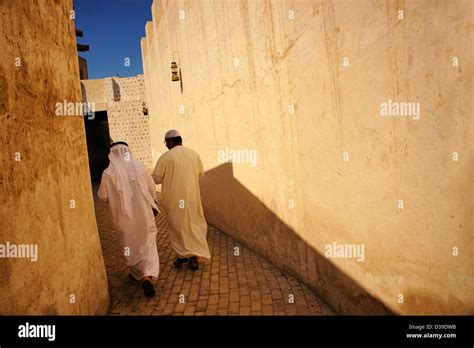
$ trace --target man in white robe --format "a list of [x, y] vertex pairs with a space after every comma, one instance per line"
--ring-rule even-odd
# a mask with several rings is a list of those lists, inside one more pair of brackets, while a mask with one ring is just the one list
[[152, 175], [156, 184], [162, 184], [163, 203], [167, 214], [169, 236], [172, 247], [178, 256], [174, 263], [176, 267], [180, 267], [187, 262], [192, 270], [197, 270], [199, 266], [199, 257], [210, 260], [211, 257], [207, 240], [207, 223], [204, 217], [200, 194], [199, 180], [204, 174], [202, 162], [198, 154], [194, 151], [183, 146], [181, 137], [178, 131], [170, 130], [165, 135], [166, 148], [170, 149], [159, 158]]
[[153, 296], [156, 292], [151, 281], [157, 279], [159, 274], [159, 259], [156, 242], [157, 229], [154, 216], [158, 214], [159, 210], [155, 203], [156, 189], [155, 185], [145, 166], [135, 160], [126, 143], [118, 142], [111, 145], [109, 157], [110, 161], [108, 168], [104, 170], [98, 192], [99, 199], [109, 203], [120, 246], [130, 272], [131, 276], [142, 283], [142, 287], [146, 296]]

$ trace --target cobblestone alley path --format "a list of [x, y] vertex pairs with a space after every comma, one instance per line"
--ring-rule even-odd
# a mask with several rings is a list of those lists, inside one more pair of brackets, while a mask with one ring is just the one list
[[[194, 272], [186, 266], [177, 270], [173, 265], [175, 255], [170, 244], [166, 227], [167, 221], [160, 201], [159, 208], [163, 212], [156, 217], [156, 224], [158, 229], [157, 242], [160, 261], [160, 272], [159, 279], [155, 286], [157, 294], [153, 299], [146, 298], [138, 282], [130, 279], [115, 233], [108, 204], [97, 200], [95, 186], [94, 193], [95, 209], [110, 290], [111, 303], [109, 315], [332, 315], [336, 314], [327, 304], [305, 285], [282, 271], [247, 248], [213, 227], [209, 225], [208, 240], [213, 261], [202, 264], [199, 270]], [[240, 256], [234, 256], [234, 247], [240, 247]], [[294, 295], [294, 303], [289, 303], [290, 294]], [[180, 299], [180, 295], [184, 295], [184, 303], [180, 303]]]

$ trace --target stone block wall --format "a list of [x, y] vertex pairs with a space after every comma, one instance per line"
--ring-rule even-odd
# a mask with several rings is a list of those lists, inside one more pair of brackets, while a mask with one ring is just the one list
[[98, 111], [107, 111], [108, 121], [110, 136], [113, 141], [124, 141], [128, 143], [136, 159], [140, 161], [151, 170], [152, 164], [148, 115], [143, 114], [143, 106], [147, 107], [145, 100], [145, 92], [143, 75], [137, 75], [139, 76], [122, 78], [116, 77], [92, 80], [81, 80], [82, 87], [83, 99], [86, 102], [95, 103]]

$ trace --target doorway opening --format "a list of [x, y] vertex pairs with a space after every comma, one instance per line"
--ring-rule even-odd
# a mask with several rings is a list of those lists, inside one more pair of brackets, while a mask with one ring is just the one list
[[92, 183], [98, 185], [100, 181], [103, 171], [108, 167], [109, 163], [108, 157], [110, 144], [110, 138], [107, 111], [96, 111], [94, 119], [90, 119], [84, 116], [89, 164], [90, 174]]

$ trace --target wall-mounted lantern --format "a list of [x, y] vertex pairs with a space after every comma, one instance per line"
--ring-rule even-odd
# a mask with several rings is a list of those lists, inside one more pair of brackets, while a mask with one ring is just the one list
[[174, 81], [180, 81], [179, 73], [178, 68], [178, 66], [176, 62], [174, 61], [172, 62], [171, 63], [171, 69], [172, 75], [171, 80]]
[[171, 63], [171, 73], [172, 71], [171, 81], [178, 81], [180, 82], [180, 86], [181, 94], [183, 93], [183, 79], [181, 69], [181, 63], [179, 55], [179, 51], [174, 51], [173, 54], [173, 60]]

